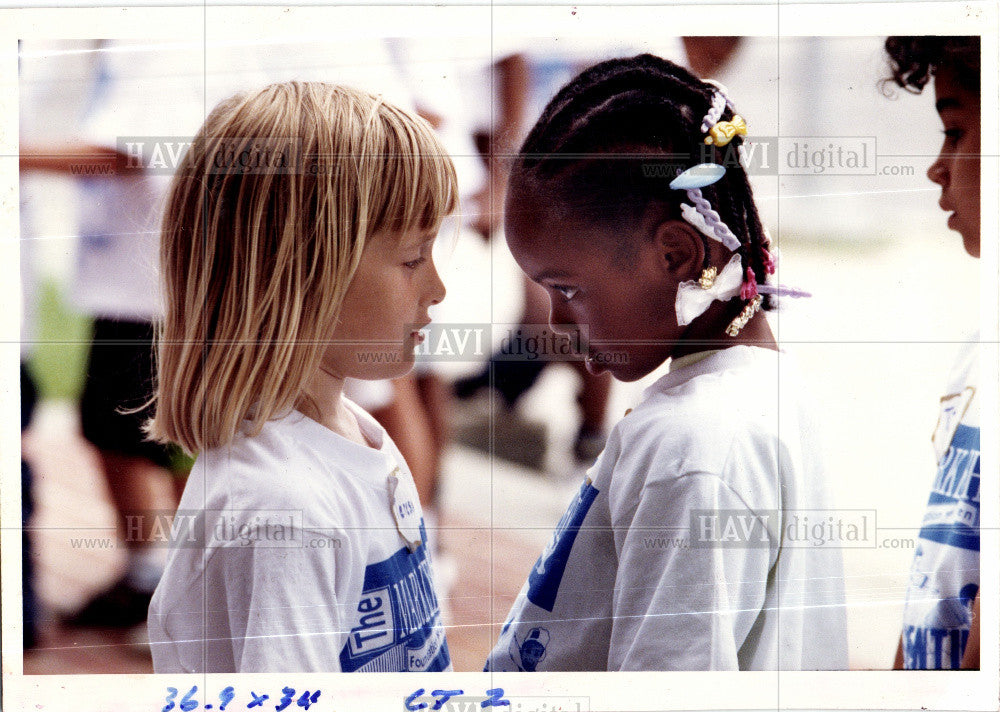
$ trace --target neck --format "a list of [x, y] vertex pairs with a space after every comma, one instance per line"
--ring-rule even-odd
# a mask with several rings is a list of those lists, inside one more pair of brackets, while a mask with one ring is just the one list
[[[342, 397], [345, 378], [336, 375], [321, 365], [319, 369], [310, 381], [296, 406], [299, 410], [326, 427], [340, 434], [356, 430], [357, 426], [350, 412], [342, 402]], [[344, 427], [352, 424], [354, 427]]]
[[724, 303], [716, 302], [701, 316], [693, 321], [684, 332], [671, 353], [671, 358], [677, 358], [702, 351], [726, 348], [737, 345], [743, 345], [778, 350], [778, 345], [763, 312], [758, 312], [734, 338], [726, 334], [725, 330], [731, 321], [739, 315], [745, 304], [740, 300], [732, 300]]

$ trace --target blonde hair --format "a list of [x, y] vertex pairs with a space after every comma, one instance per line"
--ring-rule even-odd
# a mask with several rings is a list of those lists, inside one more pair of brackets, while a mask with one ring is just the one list
[[167, 310], [158, 331], [156, 409], [148, 430], [152, 440], [177, 443], [190, 453], [226, 445], [243, 429], [251, 436], [259, 434], [265, 422], [291, 410], [318, 368], [367, 240], [374, 235], [433, 230], [457, 203], [453, 165], [427, 122], [373, 95], [353, 89], [320, 83], [288, 82], [225, 100], [211, 112], [179, 167], [168, 196], [162, 234], [160, 262]]

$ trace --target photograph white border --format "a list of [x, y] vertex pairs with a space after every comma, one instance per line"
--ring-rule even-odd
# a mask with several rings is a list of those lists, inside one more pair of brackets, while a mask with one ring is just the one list
[[18, 108], [16, 47], [18, 39], [141, 38], [190, 35], [193, 27], [216, 39], [240, 37], [266, 26], [269, 36], [333, 39], [339, 31], [376, 36], [469, 35], [483, 22], [484, 34], [525, 33], [525, 27], [562, 34], [606, 35], [660, 27], [671, 35], [691, 34], [789, 36], [804, 35], [981, 34], [983, 38], [983, 107], [982, 275], [981, 309], [984, 383], [993, 384], [983, 401], [982, 444], [982, 479], [982, 590], [991, 593], [982, 598], [982, 670], [978, 672], [904, 672], [586, 673], [538, 674], [494, 673], [343, 675], [81, 675], [23, 676], [21, 660], [19, 528], [11, 523], [20, 522], [17, 479], [19, 444], [13, 424], [18, 418], [16, 370], [19, 336], [18, 315], [15, 309], [0, 310], [2, 381], [0, 457], [3, 476], [2, 637], [3, 701], [8, 710], [112, 710], [146, 712], [161, 709], [168, 684], [184, 691], [193, 684], [212, 692], [225, 686], [323, 689], [322, 710], [404, 710], [403, 699], [416, 689], [462, 688], [471, 696], [501, 686], [510, 700], [526, 697], [588, 697], [590, 710], [741, 709], [864, 709], [997, 710], [998, 674], [998, 527], [1000, 426], [997, 399], [1000, 328], [998, 280], [998, 85], [997, 3], [902, 3], [706, 6], [517, 6], [251, 7], [34, 8], [0, 10], [0, 197], [0, 262], [7, 271], [0, 283], [0, 304], [17, 304], [18, 226], [17, 193]]

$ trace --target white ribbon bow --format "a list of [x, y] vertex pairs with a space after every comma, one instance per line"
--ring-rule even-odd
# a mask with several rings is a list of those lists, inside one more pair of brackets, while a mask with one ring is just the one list
[[727, 301], [739, 294], [743, 279], [743, 273], [741, 259], [739, 254], [735, 254], [715, 280], [711, 288], [707, 289], [702, 288], [696, 281], [690, 280], [683, 282], [679, 285], [675, 303], [675, 308], [678, 324], [684, 327], [703, 314], [710, 306], [713, 301]]

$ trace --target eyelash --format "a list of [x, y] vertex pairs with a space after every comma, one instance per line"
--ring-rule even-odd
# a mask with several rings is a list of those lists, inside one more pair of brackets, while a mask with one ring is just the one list
[[579, 289], [575, 287], [570, 287], [559, 285], [553, 285], [552, 289], [559, 292], [567, 302], [573, 299], [579, 291]]
[[410, 269], [415, 269], [425, 262], [427, 258], [425, 257], [420, 257], [415, 260], [408, 262], [404, 263], [404, 266]]
[[961, 129], [956, 128], [954, 129], [949, 129], [942, 131], [946, 138], [956, 141], [962, 137], [963, 133]]

